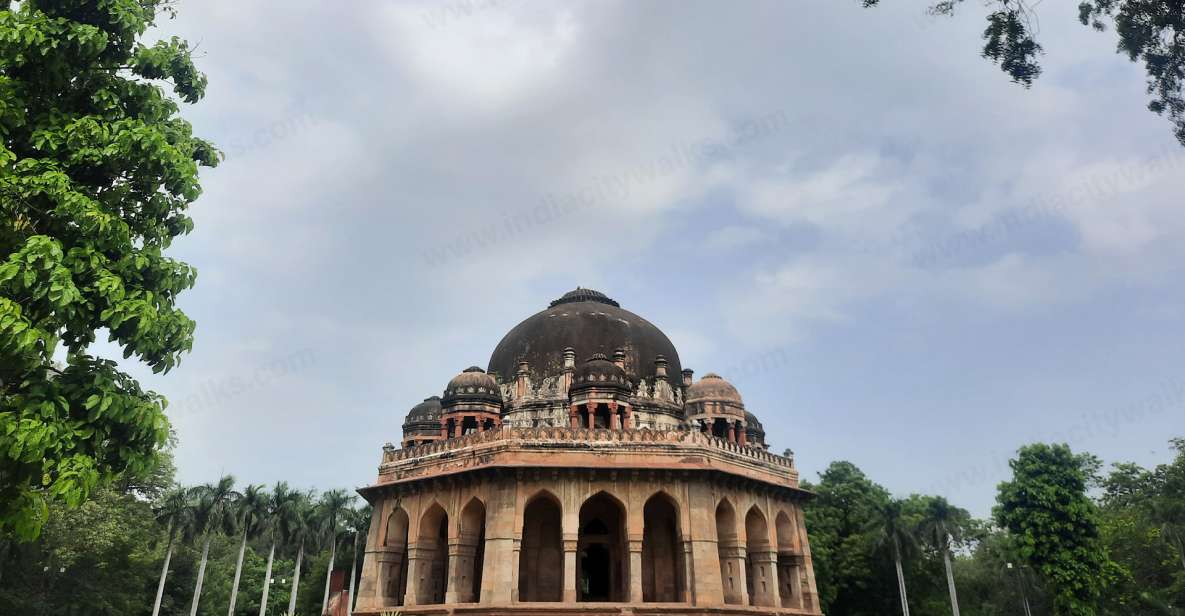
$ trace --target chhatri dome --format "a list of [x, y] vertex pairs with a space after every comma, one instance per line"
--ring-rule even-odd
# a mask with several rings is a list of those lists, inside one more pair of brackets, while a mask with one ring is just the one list
[[[486, 369], [471, 365], [448, 380], [440, 396], [427, 397], [405, 414], [401, 447], [385, 446], [377, 482], [359, 491], [374, 508], [355, 614], [454, 614], [456, 610], [490, 610], [501, 614], [588, 611], [596, 603], [596, 614], [628, 614], [656, 602], [669, 614], [779, 614], [820, 615], [802, 505], [811, 495], [801, 489], [793, 459], [770, 453], [764, 427], [729, 380], [710, 371], [697, 381], [692, 370], [683, 368], [676, 348], [660, 328], [600, 292], [577, 287], [510, 329], [493, 350]], [[460, 348], [454, 354], [465, 357], [481, 350]]]

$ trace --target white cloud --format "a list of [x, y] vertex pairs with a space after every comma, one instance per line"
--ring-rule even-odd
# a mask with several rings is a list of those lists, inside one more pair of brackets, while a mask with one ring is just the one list
[[773, 238], [767, 231], [754, 226], [731, 225], [712, 230], [705, 239], [704, 244], [709, 251], [717, 253], [728, 252], [741, 248], [749, 248], [769, 241]]

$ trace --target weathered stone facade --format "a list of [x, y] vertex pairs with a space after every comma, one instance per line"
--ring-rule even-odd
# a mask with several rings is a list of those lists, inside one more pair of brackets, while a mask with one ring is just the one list
[[[440, 403], [431, 398], [416, 406], [406, 421], [403, 448], [385, 447], [376, 484], [360, 490], [374, 510], [354, 613], [544, 614], [595, 613], [715, 614], [742, 613], [820, 614], [802, 506], [810, 495], [801, 489], [793, 459], [767, 452], [763, 429], [728, 382], [711, 374], [693, 383], [691, 370], [680, 370], [678, 384], [669, 382], [667, 368], [680, 366], [674, 348], [659, 330], [596, 292], [578, 289], [510, 332], [490, 361], [491, 373], [472, 367], [451, 380]], [[520, 360], [512, 380], [500, 382], [494, 366], [507, 365], [515, 349], [549, 367], [539, 370]], [[663, 351], [651, 359], [638, 354], [638, 348]], [[531, 331], [541, 315], [550, 331]], [[584, 362], [575, 362], [581, 345], [590, 349]]]

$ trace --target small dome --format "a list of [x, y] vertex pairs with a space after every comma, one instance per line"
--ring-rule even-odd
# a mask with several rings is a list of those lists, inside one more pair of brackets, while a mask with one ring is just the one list
[[438, 396], [431, 396], [413, 407], [407, 415], [402, 427], [404, 438], [435, 437], [440, 434], [441, 400]]
[[729, 402], [743, 407], [741, 396], [735, 387], [727, 381], [715, 373], [707, 373], [698, 381], [690, 386], [687, 391], [686, 400], [688, 404], [699, 402]]
[[759, 444], [764, 445], [766, 435], [762, 424], [752, 412], [745, 411], [746, 423], [746, 436], [748, 441], [752, 444]]
[[494, 377], [477, 366], [471, 366], [452, 379], [447, 385], [442, 399], [444, 404], [456, 401], [485, 401], [500, 404], [502, 400], [501, 391]]
[[628, 392], [630, 388], [628, 377], [623, 369], [611, 361], [603, 354], [597, 353], [577, 368], [573, 376], [573, 380], [570, 390], [574, 391], [593, 387], [608, 388], [613, 388]]
[[413, 407], [407, 415], [404, 424], [405, 426], [417, 423], [433, 422], [438, 424], [441, 414], [441, 400], [439, 396], [431, 396]]

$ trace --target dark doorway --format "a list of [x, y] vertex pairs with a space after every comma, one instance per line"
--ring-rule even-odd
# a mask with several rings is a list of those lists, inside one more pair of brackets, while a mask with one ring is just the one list
[[549, 493], [541, 493], [529, 501], [525, 509], [522, 531], [523, 536], [520, 557], [518, 598], [524, 602], [549, 601], [557, 602], [562, 600], [563, 578], [563, 552], [560, 503]]
[[627, 557], [624, 506], [617, 500], [606, 493], [601, 492], [588, 499], [581, 508], [579, 516], [579, 528], [577, 568], [577, 600], [584, 602], [625, 602], [628, 591], [628, 562]]
[[683, 600], [683, 557], [677, 510], [670, 497], [664, 494], [656, 494], [647, 501], [644, 507], [644, 527], [642, 553], [642, 578], [643, 602], [677, 602]]
[[582, 571], [579, 600], [587, 602], [605, 602], [610, 600], [611, 584], [611, 562], [608, 548], [602, 544], [591, 544], [581, 553], [581, 567]]

